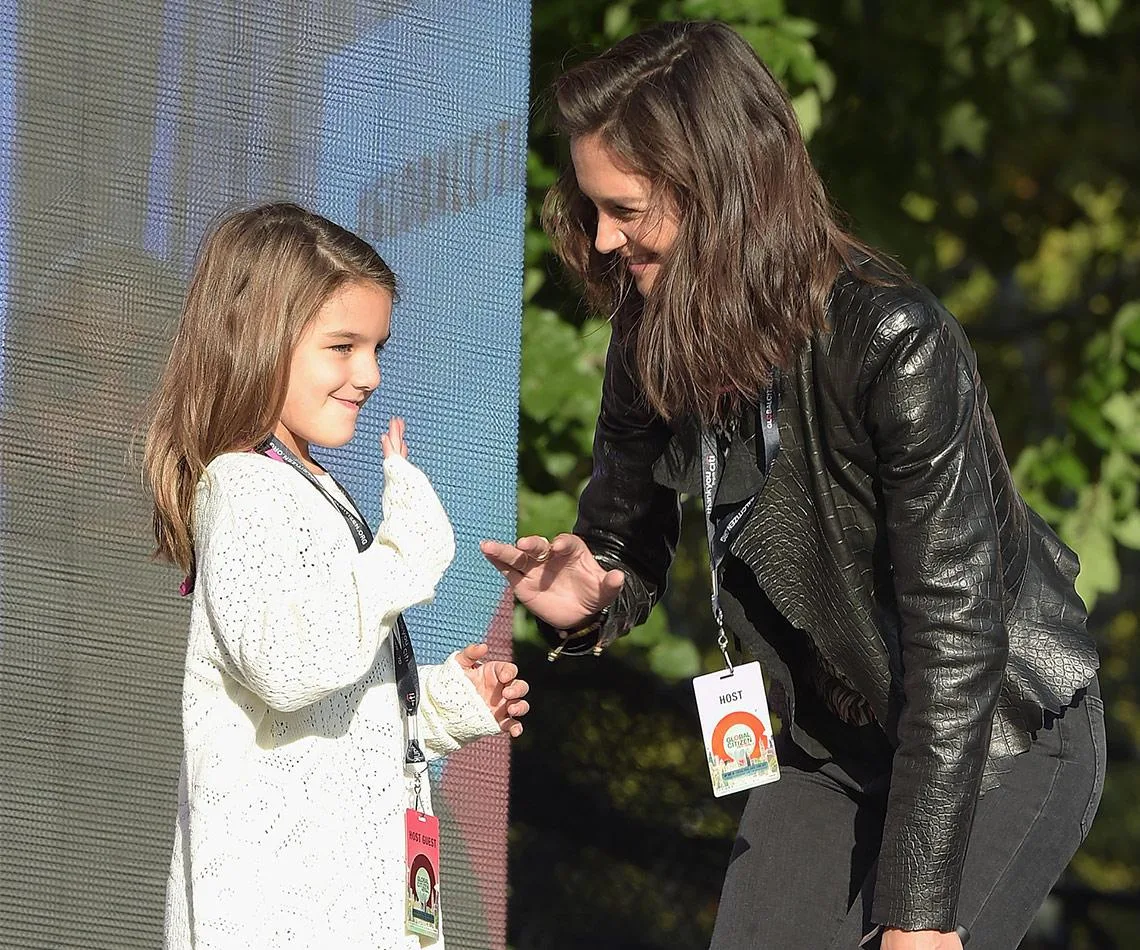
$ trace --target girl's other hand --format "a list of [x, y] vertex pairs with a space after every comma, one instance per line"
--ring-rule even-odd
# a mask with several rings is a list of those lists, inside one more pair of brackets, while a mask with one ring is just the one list
[[382, 434], [381, 443], [384, 459], [396, 454], [406, 459], [408, 458], [408, 446], [405, 440], [406, 430], [406, 422], [400, 417], [391, 417], [388, 431]]
[[518, 677], [518, 668], [514, 663], [503, 661], [482, 661], [488, 650], [486, 642], [467, 646], [457, 654], [457, 661], [495, 717], [502, 731], [516, 738], [523, 732], [523, 725], [518, 720], [530, 710], [530, 704], [523, 699], [529, 691], [529, 685]]

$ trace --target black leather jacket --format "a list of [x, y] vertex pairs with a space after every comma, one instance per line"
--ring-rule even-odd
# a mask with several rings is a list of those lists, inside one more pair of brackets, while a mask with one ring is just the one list
[[[796, 721], [796, 689], [804, 705], [821, 697], [805, 694], [804, 657], [812, 658], [881, 725], [894, 749], [890, 794], [879, 862], [873, 920], [906, 929], [954, 930], [962, 865], [978, 795], [997, 783], [1001, 759], [1026, 750], [1046, 708], [1057, 713], [1094, 677], [1098, 659], [1074, 585], [1078, 561], [1016, 492], [971, 350], [958, 323], [926, 290], [913, 284], [871, 285], [843, 271], [831, 295], [828, 324], [781, 379], [780, 432], [783, 448], [765, 483], [745, 431], [731, 449], [717, 504], [732, 503], [760, 489], [759, 501], [732, 547], [722, 580], [726, 624], [785, 688], [792, 739], [814, 756], [828, 754]], [[591, 480], [582, 496], [576, 528], [602, 563], [627, 570], [627, 581], [603, 628], [607, 640], [642, 622], [664, 589], [679, 530], [678, 492], [700, 493], [699, 428], [694, 424], [668, 425], [647, 408], [631, 370], [632, 357], [616, 334], [608, 357]]]

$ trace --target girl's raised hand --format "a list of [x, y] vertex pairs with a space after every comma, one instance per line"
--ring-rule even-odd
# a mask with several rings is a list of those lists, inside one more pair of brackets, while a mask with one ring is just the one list
[[521, 735], [524, 726], [518, 720], [530, 710], [530, 703], [524, 700], [530, 688], [524, 680], [518, 679], [518, 668], [514, 663], [502, 661], [482, 661], [488, 650], [486, 642], [467, 646], [457, 654], [457, 661], [495, 717], [502, 731], [513, 737]]
[[408, 446], [405, 440], [406, 430], [406, 422], [400, 417], [391, 417], [388, 431], [382, 434], [381, 441], [383, 456], [387, 458], [393, 455], [398, 455], [404, 458], [408, 458]]

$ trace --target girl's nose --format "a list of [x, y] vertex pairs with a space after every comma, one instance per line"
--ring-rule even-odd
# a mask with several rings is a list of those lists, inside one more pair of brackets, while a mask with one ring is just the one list
[[375, 358], [364, 360], [353, 375], [352, 385], [363, 391], [373, 391], [379, 387], [381, 380], [380, 368]]

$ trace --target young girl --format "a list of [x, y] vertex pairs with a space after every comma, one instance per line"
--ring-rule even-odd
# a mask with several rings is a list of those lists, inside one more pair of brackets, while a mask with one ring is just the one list
[[527, 688], [510, 662], [481, 662], [487, 646], [470, 646], [437, 665], [416, 668], [400, 612], [430, 599], [455, 550], [451, 525], [428, 481], [407, 459], [404, 422], [394, 418], [382, 440], [384, 463], [383, 518], [374, 538], [349, 496], [310, 454], [310, 446], [340, 446], [351, 440], [361, 408], [381, 382], [376, 357], [389, 338], [396, 278], [371, 246], [345, 230], [294, 205], [276, 204], [234, 214], [206, 240], [194, 273], [147, 440], [145, 466], [155, 501], [154, 526], [159, 554], [187, 571], [184, 591], [193, 595], [183, 698], [184, 755], [166, 917], [167, 948], [419, 948], [422, 940], [406, 930], [406, 809], [431, 809], [423, 761], [499, 731], [520, 735]]

